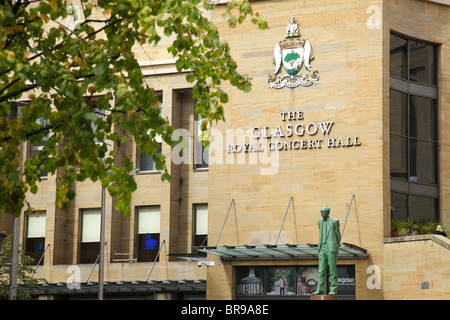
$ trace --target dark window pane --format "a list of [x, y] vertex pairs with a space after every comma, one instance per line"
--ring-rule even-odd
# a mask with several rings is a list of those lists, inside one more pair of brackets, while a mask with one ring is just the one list
[[144, 234], [137, 234], [138, 241], [137, 256], [137, 262], [153, 262], [155, 259], [159, 250], [159, 246], [160, 234], [158, 233], [148, 233]]
[[[25, 251], [26, 255], [34, 259], [34, 264], [38, 263], [45, 249], [45, 237], [40, 237], [38, 238], [28, 238], [27, 237], [25, 246], [26, 250]], [[44, 258], [41, 262], [41, 266], [44, 262]]]
[[437, 146], [436, 143], [420, 141], [421, 140], [410, 139], [410, 176], [409, 180], [412, 181], [433, 184], [437, 184], [436, 150]]
[[391, 76], [395, 76], [406, 79], [407, 77], [407, 40], [391, 34], [390, 41], [390, 72]]
[[[194, 238], [194, 246], [207, 246], [207, 235], [195, 235]], [[206, 257], [206, 253], [202, 252], [199, 252], [194, 249], [194, 253], [201, 255], [205, 255]]]
[[207, 246], [207, 235], [195, 235], [194, 238], [194, 246]]
[[98, 242], [85, 242], [80, 244], [80, 264], [91, 264], [95, 263], [100, 252], [100, 243]]
[[409, 55], [410, 59], [409, 64], [409, 80], [427, 84], [436, 85], [436, 61], [435, 46], [418, 41], [409, 40]]
[[[339, 295], [346, 296], [355, 296], [356, 292], [356, 286], [355, 282], [356, 278], [355, 269], [355, 265], [340, 265], [336, 268], [338, 280], [338, 289]], [[345, 280], [343, 281], [339, 281], [340, 279]]]
[[436, 102], [435, 100], [416, 96], [410, 96], [410, 136], [421, 139], [435, 141], [437, 140], [437, 134], [436, 130], [437, 126]]
[[390, 127], [391, 133], [396, 133], [405, 136], [407, 135], [407, 95], [403, 93], [394, 90], [390, 90]]
[[390, 163], [391, 177], [395, 178], [404, 179], [408, 179], [407, 170], [407, 139], [396, 135], [391, 134], [390, 147]]
[[438, 206], [437, 199], [431, 198], [414, 196], [410, 196], [411, 207], [410, 210], [410, 219], [415, 222], [420, 221], [438, 221]]
[[393, 221], [398, 220], [403, 221], [407, 219], [408, 213], [407, 195], [395, 192], [391, 192], [391, 220]]

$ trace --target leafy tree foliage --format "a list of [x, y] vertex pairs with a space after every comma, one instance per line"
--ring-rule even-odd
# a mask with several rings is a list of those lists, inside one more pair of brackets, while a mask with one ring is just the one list
[[[163, 155], [157, 154], [158, 144], [154, 137], [160, 136], [167, 144], [174, 144], [170, 136], [174, 129], [160, 115], [158, 98], [153, 89], [145, 84], [141, 70], [133, 52], [133, 46], [145, 43], [156, 46], [164, 36], [174, 40], [167, 50], [176, 58], [177, 71], [189, 70], [185, 79], [193, 85], [193, 97], [196, 102], [196, 111], [209, 121], [223, 120], [223, 103], [228, 102], [228, 94], [221, 89], [224, 80], [245, 93], [251, 89], [250, 78], [237, 72], [237, 63], [231, 58], [229, 45], [219, 37], [218, 28], [201, 13], [216, 7], [208, 1], [162, 0], [81, 0], [82, 20], [71, 29], [62, 22], [73, 13], [65, 0], [0, 0], [0, 211], [17, 215], [27, 207], [25, 196], [27, 191], [37, 193], [42, 169], [53, 175], [58, 169], [56, 206], [67, 209], [76, 195], [71, 187], [75, 181], [100, 181], [117, 200], [114, 207], [128, 216], [131, 194], [137, 187], [131, 172], [133, 168], [132, 160], [125, 158], [119, 164], [114, 161], [114, 150], [109, 150], [105, 140], [119, 148], [125, 141], [117, 128], [125, 129], [135, 141], [140, 151], [146, 152], [154, 158], [157, 170], [163, 170], [162, 179], [170, 180]], [[267, 28], [266, 21], [255, 12], [247, 1], [229, 1], [225, 6], [229, 26], [234, 27], [248, 18], [261, 29]], [[25, 143], [40, 143], [44, 137], [47, 141], [38, 154], [22, 162], [21, 146]], [[28, 103], [16, 103], [26, 98]]]

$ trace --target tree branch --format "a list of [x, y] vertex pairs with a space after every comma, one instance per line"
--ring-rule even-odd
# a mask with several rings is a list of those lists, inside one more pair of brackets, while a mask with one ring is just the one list
[[10, 98], [15, 97], [20, 94], [27, 91], [34, 89], [39, 85], [36, 84], [31, 84], [33, 85], [29, 85], [22, 88], [13, 92], [9, 93], [5, 95], [0, 98], [0, 103], [6, 101]]

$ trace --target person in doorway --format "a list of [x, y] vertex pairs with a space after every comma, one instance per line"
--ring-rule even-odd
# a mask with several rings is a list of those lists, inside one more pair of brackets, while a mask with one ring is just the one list
[[317, 291], [312, 294], [315, 295], [320, 295], [324, 294], [325, 280], [326, 277], [327, 263], [330, 271], [330, 278], [331, 282], [329, 295], [336, 295], [338, 286], [336, 264], [341, 236], [339, 228], [339, 220], [336, 219], [329, 216], [331, 210], [327, 206], [323, 206], [320, 211], [322, 218], [318, 223], [320, 235], [319, 234], [318, 255], [319, 259], [318, 282]]

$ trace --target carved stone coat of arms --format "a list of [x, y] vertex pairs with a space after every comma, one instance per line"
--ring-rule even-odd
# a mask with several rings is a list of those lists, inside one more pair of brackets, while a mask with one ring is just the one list
[[[285, 87], [296, 88], [294, 87], [303, 86], [308, 87], [314, 84], [318, 84], [319, 76], [318, 71], [312, 68], [311, 62], [314, 58], [311, 44], [309, 40], [301, 38], [298, 26], [294, 17], [291, 17], [286, 29], [286, 34], [285, 38], [277, 43], [274, 50], [274, 54], [275, 72], [268, 75], [268, 88], [274, 88], [279, 89]], [[283, 66], [287, 74], [284, 76], [277, 76]], [[303, 64], [309, 73], [300, 74]]]

